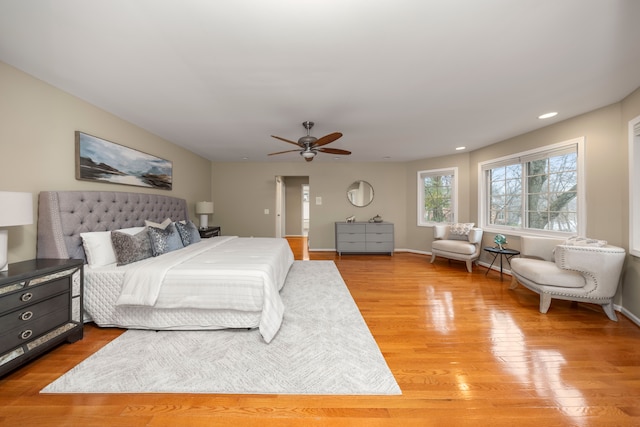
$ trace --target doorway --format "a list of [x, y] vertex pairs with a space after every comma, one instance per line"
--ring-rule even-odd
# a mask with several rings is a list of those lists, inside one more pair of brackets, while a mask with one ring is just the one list
[[276, 199], [275, 203], [276, 209], [276, 237], [296, 236], [303, 237], [307, 237], [309, 232], [311, 219], [310, 212], [310, 185], [308, 176], [276, 176]]

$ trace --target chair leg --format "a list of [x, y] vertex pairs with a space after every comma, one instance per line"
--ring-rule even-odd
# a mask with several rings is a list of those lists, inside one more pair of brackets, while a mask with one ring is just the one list
[[512, 276], [512, 280], [509, 289], [513, 290], [514, 289], [518, 286], [519, 283], [515, 277], [516, 276]]
[[436, 255], [434, 254], [433, 253], [431, 258], [430, 263], [434, 263], [435, 259], [436, 259]]
[[542, 314], [547, 313], [548, 310], [550, 306], [551, 300], [551, 296], [547, 294], [541, 292], [540, 297], [540, 309], [539, 309]]
[[613, 321], [618, 321], [617, 316], [614, 309], [612, 300], [607, 303], [602, 305], [603, 308], [608, 317]]
[[466, 260], [466, 267], [469, 273], [473, 272], [472, 271], [472, 261], [470, 260]]

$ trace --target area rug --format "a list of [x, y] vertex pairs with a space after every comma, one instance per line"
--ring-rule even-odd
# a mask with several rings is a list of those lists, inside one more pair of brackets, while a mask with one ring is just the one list
[[265, 343], [257, 330], [189, 331], [151, 331], [129, 330], [43, 389], [40, 393], [181, 393], [390, 395], [402, 393], [333, 261], [296, 261], [290, 271], [281, 294], [286, 308], [282, 327], [270, 344]]

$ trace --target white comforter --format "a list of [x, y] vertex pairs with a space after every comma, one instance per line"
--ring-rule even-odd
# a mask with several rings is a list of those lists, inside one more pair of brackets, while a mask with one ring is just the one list
[[117, 305], [151, 306], [161, 308], [230, 309], [245, 311], [261, 311], [259, 330], [266, 342], [270, 342], [279, 329], [283, 319], [284, 307], [279, 294], [293, 261], [293, 255], [286, 239], [264, 238], [237, 238], [233, 236], [210, 238], [176, 251], [129, 265], [126, 269], [122, 291], [117, 301]]

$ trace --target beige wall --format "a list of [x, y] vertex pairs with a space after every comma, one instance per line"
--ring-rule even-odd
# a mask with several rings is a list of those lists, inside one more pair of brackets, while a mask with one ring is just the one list
[[[344, 221], [347, 216], [355, 215], [357, 220], [364, 221], [378, 214], [387, 221], [396, 223], [396, 247], [406, 248], [406, 236], [405, 211], [407, 192], [405, 180], [405, 165], [397, 163], [343, 163], [331, 161], [317, 162], [265, 163], [257, 162], [235, 163], [212, 163], [212, 194], [216, 209], [212, 222], [222, 227], [222, 234], [246, 236], [273, 236], [275, 232], [275, 176], [308, 176], [311, 196], [310, 215], [309, 245], [312, 250], [334, 249], [334, 221]], [[356, 208], [347, 201], [346, 194], [347, 187], [354, 181], [362, 179], [369, 182], [374, 187], [374, 200], [368, 207]], [[316, 205], [316, 197], [322, 197], [322, 205]], [[270, 213], [265, 216], [264, 209], [269, 209]]]
[[[640, 258], [628, 255], [621, 288], [619, 292], [622, 303], [625, 309], [634, 314], [636, 318], [640, 318]], [[620, 138], [628, 144], [628, 122], [636, 117], [640, 115], [640, 88], [634, 92], [623, 100], [621, 109], [622, 115], [622, 128], [620, 132]], [[623, 237], [626, 243], [625, 248], [629, 248], [629, 200], [627, 196], [626, 202], [623, 207], [623, 216], [622, 221], [625, 232]], [[623, 182], [621, 186], [627, 192], [629, 188], [628, 183], [628, 167], [622, 168], [625, 173]], [[636, 169], [640, 165], [635, 165]]]
[[[0, 145], [2, 149], [0, 172], [0, 191], [11, 191], [32, 192], [34, 199], [34, 220], [37, 212], [37, 195], [40, 191], [53, 190], [91, 190], [140, 192], [164, 194], [185, 198], [188, 202], [194, 219], [193, 210], [195, 201], [209, 198], [211, 193], [210, 173], [211, 165], [209, 161], [143, 130], [67, 93], [63, 92], [5, 64], [0, 62]], [[173, 161], [173, 187], [172, 191], [147, 189], [139, 187], [87, 182], [75, 180], [75, 130], [82, 131], [169, 160]], [[36, 257], [36, 224], [29, 226], [9, 228], [9, 263]]]

